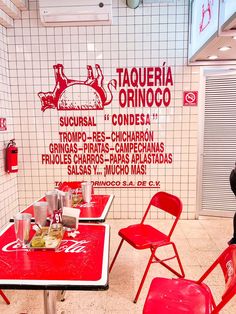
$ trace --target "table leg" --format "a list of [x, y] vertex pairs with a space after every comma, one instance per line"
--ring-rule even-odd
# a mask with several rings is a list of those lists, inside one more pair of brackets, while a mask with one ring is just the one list
[[55, 290], [44, 290], [44, 314], [56, 314], [56, 299], [57, 291]]

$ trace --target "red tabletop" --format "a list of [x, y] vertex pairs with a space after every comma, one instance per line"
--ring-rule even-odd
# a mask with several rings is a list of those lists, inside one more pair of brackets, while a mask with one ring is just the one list
[[[111, 205], [114, 196], [112, 195], [92, 195], [92, 206], [90, 207], [83, 207], [84, 203], [83, 203], [79, 206], [75, 207], [75, 211], [77, 207], [79, 210], [80, 208], [80, 216], [79, 220], [82, 221], [100, 222], [104, 222], [105, 220]], [[33, 203], [25, 209], [21, 212], [27, 213], [31, 213], [33, 217], [34, 215]], [[45, 198], [44, 197], [39, 200], [45, 200]]]
[[[81, 232], [74, 238], [69, 237], [66, 231], [60, 246], [57, 251], [50, 250], [48, 251], [30, 251], [25, 248], [17, 248], [15, 238], [14, 225], [10, 224], [6, 230], [2, 231], [0, 238], [0, 288], [31, 289], [61, 289], [65, 290], [72, 289], [106, 289], [108, 286], [108, 268], [109, 234], [109, 226], [105, 224], [89, 224], [80, 224], [78, 230]], [[32, 229], [31, 236], [35, 233]]]

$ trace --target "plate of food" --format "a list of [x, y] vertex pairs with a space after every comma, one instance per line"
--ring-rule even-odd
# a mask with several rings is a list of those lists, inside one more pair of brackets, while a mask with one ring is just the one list
[[63, 226], [60, 224], [52, 224], [51, 227], [43, 227], [38, 229], [35, 234], [31, 240], [29, 244], [29, 248], [32, 250], [56, 250], [59, 246], [63, 237], [64, 233]]

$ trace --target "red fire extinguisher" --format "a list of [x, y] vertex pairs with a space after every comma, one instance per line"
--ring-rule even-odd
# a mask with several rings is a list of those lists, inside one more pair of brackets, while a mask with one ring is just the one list
[[16, 146], [16, 144], [14, 139], [12, 139], [8, 144], [6, 150], [6, 172], [11, 173], [18, 172], [18, 149]]

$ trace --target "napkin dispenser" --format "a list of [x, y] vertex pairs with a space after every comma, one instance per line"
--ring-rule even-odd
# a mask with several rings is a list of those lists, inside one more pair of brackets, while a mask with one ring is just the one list
[[63, 226], [67, 228], [76, 229], [77, 231], [79, 219], [80, 214], [80, 210], [76, 208], [67, 207], [63, 207], [62, 218], [62, 222]]

